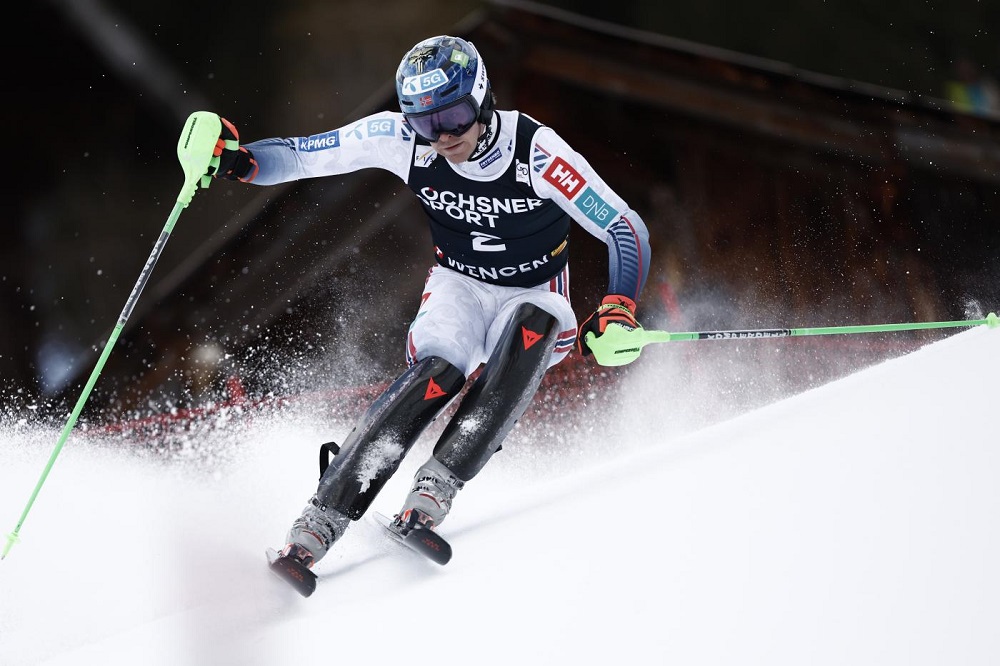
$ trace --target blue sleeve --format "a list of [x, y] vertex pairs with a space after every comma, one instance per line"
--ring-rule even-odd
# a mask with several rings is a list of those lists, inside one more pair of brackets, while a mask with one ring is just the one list
[[628, 211], [620, 215], [607, 229], [609, 252], [609, 286], [608, 293], [624, 295], [637, 302], [644, 286], [648, 275], [650, 251], [647, 228], [639, 216], [633, 211]]

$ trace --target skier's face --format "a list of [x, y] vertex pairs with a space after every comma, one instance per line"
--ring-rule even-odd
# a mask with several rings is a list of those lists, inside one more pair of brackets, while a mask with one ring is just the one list
[[432, 148], [439, 154], [445, 157], [449, 162], [457, 164], [464, 162], [471, 156], [476, 147], [478, 139], [484, 126], [477, 122], [463, 134], [459, 136], [455, 136], [448, 134], [442, 134], [438, 141], [431, 143]]

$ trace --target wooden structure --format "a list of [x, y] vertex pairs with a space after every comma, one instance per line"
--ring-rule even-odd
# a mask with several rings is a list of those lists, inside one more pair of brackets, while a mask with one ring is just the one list
[[[793, 67], [601, 23], [529, 3], [496, 1], [486, 12], [455, 31], [475, 43], [487, 61], [500, 108], [519, 108], [559, 131], [644, 218], [651, 231], [653, 262], [641, 312], [645, 325], [675, 329], [822, 325], [965, 318], [969, 307], [996, 309], [1000, 294], [1000, 123], [955, 112], [946, 103], [801, 71]], [[152, 289], [105, 372], [121, 388], [104, 406], [120, 411], [151, 390], [196, 400], [201, 386], [235, 374], [250, 394], [284, 393], [382, 381], [402, 369], [402, 342], [432, 258], [430, 240], [414, 197], [390, 174], [367, 172], [264, 189], [240, 189], [242, 206], [226, 229]], [[571, 241], [575, 309], [583, 317], [593, 308], [606, 283], [606, 247], [576, 228]], [[396, 107], [390, 82], [354, 116]]]

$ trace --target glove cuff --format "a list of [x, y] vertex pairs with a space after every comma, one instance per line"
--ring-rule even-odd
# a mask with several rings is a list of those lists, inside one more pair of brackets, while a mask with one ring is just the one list
[[601, 306], [597, 309], [601, 310], [613, 307], [618, 307], [626, 309], [634, 316], [637, 307], [635, 302], [633, 300], [626, 296], [614, 294], [609, 294], [602, 299]]

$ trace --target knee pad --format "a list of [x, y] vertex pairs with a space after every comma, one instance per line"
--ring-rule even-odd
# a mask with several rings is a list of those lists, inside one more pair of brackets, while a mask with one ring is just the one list
[[462, 388], [466, 378], [460, 370], [443, 359], [432, 356], [419, 360], [401, 376], [371, 405], [322, 474], [316, 496], [321, 506], [335, 509], [355, 520], [362, 517], [378, 493], [398, 467], [403, 458], [423, 431]]
[[505, 329], [483, 371], [471, 388], [435, 447], [433, 456], [462, 480], [467, 482], [481, 470], [528, 407], [547, 368], [558, 334], [558, 321], [555, 316], [532, 304], [524, 304], [519, 307]]

